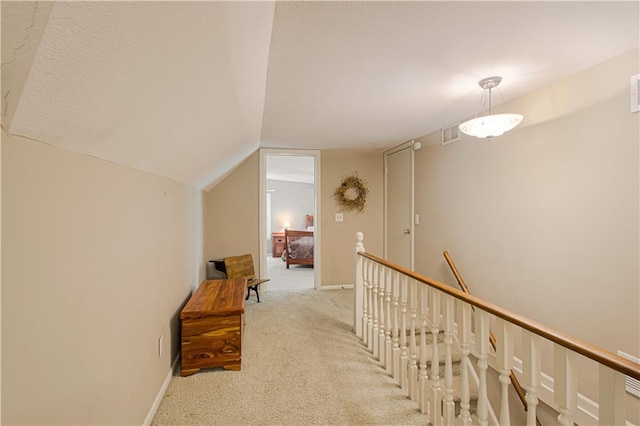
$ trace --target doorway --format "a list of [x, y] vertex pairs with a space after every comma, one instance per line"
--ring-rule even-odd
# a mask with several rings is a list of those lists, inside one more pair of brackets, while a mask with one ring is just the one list
[[413, 186], [414, 182], [413, 175], [413, 140], [385, 152], [385, 258], [390, 261], [409, 269], [413, 270], [414, 263], [413, 254], [414, 247], [413, 196]]
[[[267, 287], [276, 290], [298, 290], [302, 288], [318, 288], [320, 281], [320, 219], [319, 215], [320, 209], [320, 151], [308, 150], [260, 149], [260, 156], [260, 270], [261, 275], [271, 279]], [[284, 228], [296, 230], [311, 229], [313, 250], [313, 265], [291, 265], [288, 269], [282, 252], [285, 248], [284, 235]], [[308, 218], [313, 218], [313, 225], [308, 224]]]

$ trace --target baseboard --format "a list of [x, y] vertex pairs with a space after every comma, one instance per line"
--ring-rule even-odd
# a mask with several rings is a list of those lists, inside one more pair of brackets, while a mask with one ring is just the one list
[[345, 284], [343, 285], [336, 285], [322, 286], [318, 287], [318, 290], [332, 290], [349, 289], [353, 289], [355, 285], [351, 284]]
[[171, 368], [166, 377], [151, 407], [148, 414], [143, 423], [143, 426], [148, 426], [150, 425], [161, 402], [161, 401], [165, 394], [169, 384], [171, 380], [181, 354], [179, 351], [172, 364]]

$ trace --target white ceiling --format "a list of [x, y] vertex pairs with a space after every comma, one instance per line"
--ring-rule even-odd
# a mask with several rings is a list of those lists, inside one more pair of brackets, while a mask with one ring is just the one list
[[314, 184], [314, 156], [268, 154], [266, 154], [266, 179], [292, 182]]
[[476, 81], [491, 75], [502, 75], [501, 93], [507, 101], [639, 46], [639, 1], [569, 2], [216, 2], [66, 2], [44, 3], [2, 1], [2, 126], [9, 132], [164, 176], [200, 188], [210, 188], [258, 147], [309, 149], [347, 148], [378, 151], [433, 131], [477, 113], [481, 92]]

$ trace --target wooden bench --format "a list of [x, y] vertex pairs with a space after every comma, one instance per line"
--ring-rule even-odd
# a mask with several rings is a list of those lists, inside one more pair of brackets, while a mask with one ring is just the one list
[[196, 373], [202, 368], [221, 367], [231, 370], [241, 370], [241, 352], [244, 323], [244, 297], [245, 279], [231, 280], [207, 280], [203, 281], [184, 307], [180, 314], [182, 335], [181, 348], [181, 376], [188, 376]]
[[251, 290], [255, 291], [257, 298], [257, 302], [260, 303], [260, 299], [259, 295], [258, 286], [263, 283], [269, 281], [269, 279], [257, 278], [255, 273], [253, 260], [251, 254], [243, 254], [245, 255], [227, 257], [223, 259], [213, 261], [215, 264], [217, 270], [225, 273], [228, 279], [246, 278], [246, 284], [247, 292], [245, 300], [249, 299]]

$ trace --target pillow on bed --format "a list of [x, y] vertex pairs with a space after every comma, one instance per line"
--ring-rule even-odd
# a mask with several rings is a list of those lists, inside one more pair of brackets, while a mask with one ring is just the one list
[[314, 231], [314, 226], [307, 226], [306, 229], [308, 231]]

